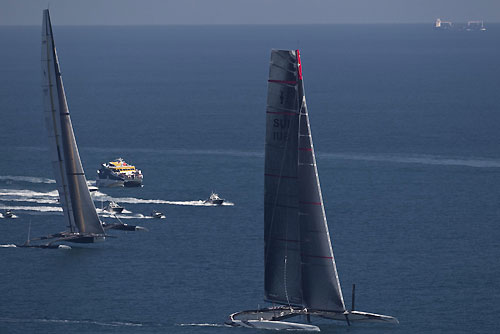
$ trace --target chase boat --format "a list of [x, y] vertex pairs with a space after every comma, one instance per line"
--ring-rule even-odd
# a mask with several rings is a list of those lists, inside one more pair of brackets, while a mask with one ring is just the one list
[[220, 198], [217, 193], [212, 192], [209, 198], [204, 201], [204, 203], [208, 204], [221, 205], [224, 201], [224, 199]]
[[153, 210], [150, 216], [153, 218], [162, 219], [166, 218], [166, 217], [162, 212], [155, 210]]
[[113, 201], [110, 201], [108, 205], [103, 209], [111, 213], [122, 213], [122, 212], [124, 209], [124, 207], [120, 206], [120, 205]]
[[96, 186], [100, 187], [140, 187], [142, 184], [143, 176], [141, 170], [135, 168], [136, 167], [125, 162], [122, 158], [119, 158], [114, 160], [107, 163], [102, 164], [100, 169], [97, 172]]
[[15, 218], [15, 216], [12, 210], [8, 209], [7, 208], [3, 214], [4, 218]]

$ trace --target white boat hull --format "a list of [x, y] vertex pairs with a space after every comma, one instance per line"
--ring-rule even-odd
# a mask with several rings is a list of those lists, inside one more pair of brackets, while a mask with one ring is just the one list
[[312, 325], [297, 323], [280, 321], [264, 320], [234, 320], [228, 325], [235, 327], [241, 327], [257, 329], [274, 330], [291, 330], [310, 331], [314, 331], [319, 332], [320, 328], [316, 326]]

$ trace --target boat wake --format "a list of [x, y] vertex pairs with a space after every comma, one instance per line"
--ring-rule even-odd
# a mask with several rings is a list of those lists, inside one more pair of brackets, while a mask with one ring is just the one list
[[121, 214], [130, 214], [133, 212], [125, 209], [120, 213], [119, 214], [108, 211], [105, 209], [97, 208], [96, 206], [96, 211], [97, 211], [99, 215], [106, 215], [108, 214], [112, 216], [116, 214], [119, 216]]
[[0, 204], [0, 209], [8, 209], [18, 211], [30, 211], [46, 213], [49, 212], [61, 212], [62, 214], [62, 209], [61, 207], [43, 206], [7, 206]]
[[58, 204], [58, 201], [55, 199], [51, 199], [31, 198], [23, 198], [4, 196], [0, 196], [0, 200], [2, 201], [21, 202], [28, 202], [42, 204]]
[[[48, 191], [48, 192], [35, 191], [27, 189], [0, 189], [0, 202], [19, 202], [45, 204], [40, 206], [26, 205], [4, 205], [0, 204], [0, 209], [8, 209], [22, 211], [26, 211], [31, 214], [36, 213], [61, 213], [63, 209], [59, 206], [58, 199], [59, 195], [57, 190]], [[175, 201], [159, 199], [146, 199], [131, 197], [113, 197], [97, 190], [93, 195], [93, 199], [97, 202], [102, 201], [113, 201], [118, 203], [135, 204], [160, 204], [184, 206], [200, 206], [204, 207], [225, 206], [234, 206], [234, 203], [226, 201], [220, 205], [205, 202], [204, 200], [180, 201]], [[153, 218], [147, 215], [135, 214], [128, 210], [124, 210], [117, 217], [127, 219], [146, 219]], [[104, 217], [114, 217], [114, 214], [105, 211], [99, 208], [99, 203], [96, 206], [99, 214]]]
[[15, 176], [8, 175], [4, 176], [0, 176], [0, 181], [6, 181], [7, 183], [16, 182], [23, 182], [36, 183], [41, 184], [39, 183], [51, 184], [55, 184], [56, 182], [55, 180], [46, 178], [39, 177], [25, 176]]
[[47, 192], [40, 192], [34, 191], [27, 189], [0, 189], [0, 197], [13, 197], [17, 196], [19, 198], [51, 198], [55, 199], [59, 196], [57, 190], [55, 190]]
[[204, 203], [206, 202], [202, 200], [199, 200], [195, 201], [165, 201], [167, 202], [166, 204], [174, 205], [193, 206], [205, 206], [209, 207], [218, 206], [234, 206], [234, 203], [230, 202], [224, 202], [220, 205], [211, 203]]
[[[93, 196], [96, 201], [113, 201], [118, 203], [139, 204], [162, 204], [173, 205], [196, 206], [219, 206], [211, 203], [206, 203], [202, 200], [186, 201], [173, 201], [158, 199], [145, 199], [130, 197], [113, 197], [99, 191], [95, 191], [97, 192]], [[230, 202], [224, 202], [221, 206], [234, 206], [234, 203]]]
[[129, 322], [115, 321], [106, 322], [108, 321], [83, 320], [59, 319], [24, 319], [12, 318], [0, 317], [0, 322], [21, 323], [31, 322], [34, 323], [45, 323], [68, 324], [88, 324], [101, 326], [120, 327], [140, 327], [144, 325], [140, 323]]
[[179, 324], [175, 324], [178, 326], [187, 326], [204, 327], [226, 327], [222, 324], [204, 323], [183, 323]]
[[472, 158], [450, 157], [434, 155], [410, 155], [374, 154], [326, 153], [318, 153], [318, 157], [347, 160], [355, 160], [381, 162], [388, 162], [410, 164], [438, 165], [447, 166], [460, 166], [478, 168], [500, 168], [500, 160], [480, 158]]
[[144, 215], [139, 213], [130, 215], [119, 214], [115, 214], [117, 215], [107, 212], [102, 212], [104, 213], [99, 213], [99, 216], [105, 218], [114, 218], [118, 217], [120, 219], [152, 219], [155, 217]]
[[113, 197], [99, 191], [96, 191], [94, 195], [93, 196], [96, 201], [113, 201], [117, 203], [140, 204], [169, 204], [168, 201], [163, 200], [159, 199], [145, 199], [130, 197]]
[[[0, 244], [0, 248], [18, 248], [17, 245], [13, 244]], [[72, 247], [67, 245], [58, 245], [57, 249], [63, 249], [67, 250], [72, 249]], [[24, 248], [26, 247], [21, 247]], [[0, 320], [1, 322], [1, 317]]]
[[[43, 192], [39, 192], [30, 190], [20, 189], [0, 189], [0, 202], [23, 202], [27, 203], [48, 204], [58, 204], [57, 199], [58, 195], [57, 191]], [[0, 208], [6, 209], [17, 210], [29, 211], [50, 212], [55, 212], [62, 211], [62, 209], [58, 207], [46, 206], [4, 206], [0, 205]]]

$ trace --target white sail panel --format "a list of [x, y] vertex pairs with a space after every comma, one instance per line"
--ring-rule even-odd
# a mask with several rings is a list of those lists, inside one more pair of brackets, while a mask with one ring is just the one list
[[49, 11], [44, 9], [43, 15], [42, 36], [42, 89], [44, 101], [44, 112], [51, 150], [51, 158], [60, 199], [66, 221], [72, 232], [76, 229], [81, 233], [90, 233], [105, 234], [89, 192], [77, 147], [70, 118], [52, 32]]
[[297, 150], [298, 115], [299, 99], [297, 87], [297, 70], [294, 52], [286, 51], [272, 50], [268, 84], [268, 92], [266, 116], [265, 179], [264, 210], [265, 240], [265, 292], [266, 300], [281, 304], [302, 305], [302, 290], [300, 272], [300, 232], [298, 214], [299, 209], [297, 163], [298, 159]]

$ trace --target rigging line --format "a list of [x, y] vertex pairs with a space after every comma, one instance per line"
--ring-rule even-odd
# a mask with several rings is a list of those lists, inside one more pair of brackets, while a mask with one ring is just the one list
[[[272, 228], [274, 223], [274, 218], [276, 210], [279, 190], [281, 185], [281, 178], [278, 179], [278, 184], [276, 189], [274, 203], [271, 218], [271, 223], [269, 228], [269, 232], [272, 232]], [[288, 246], [285, 242], [285, 248], [284, 271], [284, 280], [285, 294], [287, 301], [287, 303], [290, 308], [292, 307], [289, 300], [287, 283], [286, 279], [287, 257], [287, 250]], [[289, 140], [287, 140], [284, 147], [283, 152], [280, 169], [280, 175], [282, 175], [284, 166], [285, 158], [289, 142]], [[291, 138], [290, 135], [293, 126], [290, 126], [287, 134], [287, 138]], [[267, 263], [267, 259], [269, 254], [268, 249], [266, 249], [265, 252], [265, 263]], [[298, 98], [298, 85], [295, 85], [295, 90], [297, 94], [297, 100]], [[286, 236], [288, 233], [288, 222], [286, 225]], [[296, 115], [299, 119], [300, 109], [298, 114]], [[267, 248], [268, 248], [270, 243], [266, 243]], [[274, 66], [279, 67], [273, 63], [270, 63]], [[298, 77], [298, 68], [296, 74]], [[298, 65], [294, 63], [295, 67]]]

